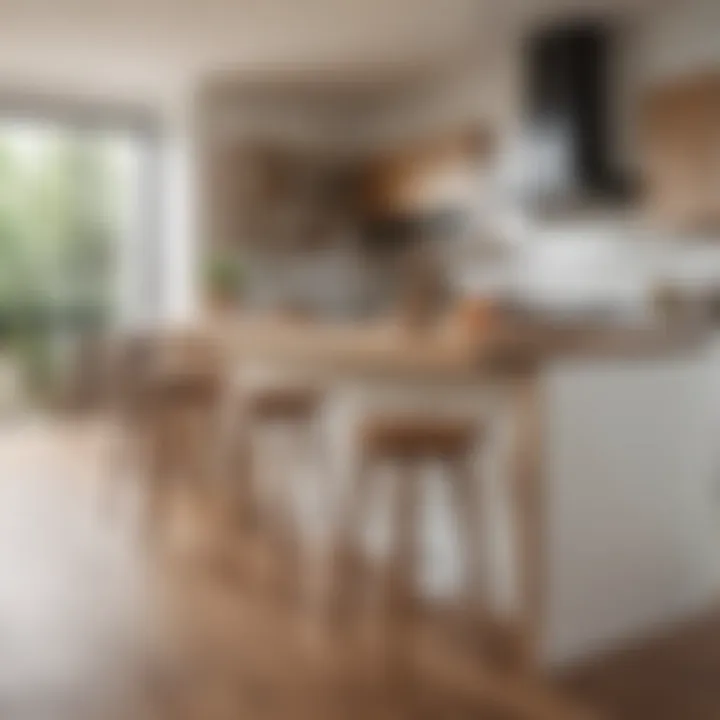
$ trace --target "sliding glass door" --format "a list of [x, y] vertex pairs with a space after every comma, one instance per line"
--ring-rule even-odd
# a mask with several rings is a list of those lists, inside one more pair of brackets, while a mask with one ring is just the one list
[[68, 374], [76, 371], [80, 349], [118, 323], [128, 322], [150, 314], [158, 292], [157, 237], [153, 197], [156, 153], [152, 135], [134, 128], [119, 128], [102, 122], [84, 123], [41, 117], [29, 119], [0, 115], [0, 348], [19, 362], [31, 391], [42, 393], [68, 383]]

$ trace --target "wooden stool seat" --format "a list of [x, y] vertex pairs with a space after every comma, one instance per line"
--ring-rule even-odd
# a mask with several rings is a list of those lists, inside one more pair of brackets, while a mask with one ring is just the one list
[[417, 416], [400, 416], [392, 417], [385, 416], [367, 420], [361, 427], [362, 451], [374, 457], [381, 456], [391, 458], [443, 458], [467, 455], [478, 438], [476, 423], [468, 420], [445, 418], [440, 419]]
[[248, 391], [246, 399], [246, 410], [250, 419], [268, 422], [301, 421], [311, 416], [316, 410], [321, 400], [321, 394], [313, 388], [289, 387], [265, 387]]
[[218, 375], [199, 371], [186, 373], [173, 373], [166, 375], [160, 375], [147, 379], [146, 388], [147, 397], [156, 402], [166, 402], [180, 406], [211, 402], [216, 396], [219, 390]]

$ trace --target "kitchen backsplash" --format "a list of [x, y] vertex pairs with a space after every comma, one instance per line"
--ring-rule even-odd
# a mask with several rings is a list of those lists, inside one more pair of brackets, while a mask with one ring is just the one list
[[[580, 314], [639, 320], [646, 318], [658, 283], [671, 284], [690, 294], [720, 287], [720, 243], [710, 238], [684, 238], [663, 236], [627, 218], [608, 218], [569, 222], [516, 224], [516, 231], [494, 241], [490, 252], [485, 245], [488, 236], [468, 230], [466, 235], [436, 240], [435, 249], [455, 294], [500, 297], [549, 313]], [[397, 255], [374, 256], [346, 238], [342, 242], [314, 251], [305, 251], [256, 266], [253, 302], [258, 307], [290, 303], [321, 313], [349, 316], [373, 314], [392, 307], [401, 278], [401, 267]]]

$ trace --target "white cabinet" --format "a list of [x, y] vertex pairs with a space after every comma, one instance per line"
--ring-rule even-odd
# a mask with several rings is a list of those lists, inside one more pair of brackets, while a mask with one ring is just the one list
[[564, 661], [651, 631], [659, 625], [697, 612], [715, 599], [720, 551], [716, 500], [720, 473], [720, 446], [717, 441], [720, 420], [720, 342], [692, 356], [636, 362], [609, 361], [557, 363], [545, 377], [547, 403], [547, 450], [549, 587], [547, 653], [551, 660]]

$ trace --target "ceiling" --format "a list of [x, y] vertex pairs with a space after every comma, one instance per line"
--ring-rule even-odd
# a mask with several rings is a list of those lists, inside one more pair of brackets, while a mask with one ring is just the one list
[[503, 30], [542, 20], [549, 14], [564, 12], [633, 12], [668, 0], [433, 0], [0, 0], [0, 84], [103, 92], [107, 94], [152, 97], [170, 95], [190, 86], [197, 78], [213, 72], [239, 73], [246, 77], [313, 75], [320, 69], [333, 76], [361, 79], [388, 73], [399, 74], [437, 67], [466, 51], [497, 41]]

